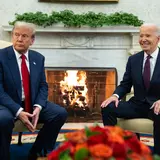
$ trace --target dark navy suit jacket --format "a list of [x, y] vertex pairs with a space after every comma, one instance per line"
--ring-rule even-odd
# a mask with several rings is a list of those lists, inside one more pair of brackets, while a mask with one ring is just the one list
[[119, 95], [119, 99], [120, 99], [128, 93], [130, 92], [132, 85], [134, 89], [134, 97], [131, 98], [131, 102], [132, 101], [138, 104], [146, 102], [148, 102], [151, 106], [155, 101], [160, 99], [160, 51], [159, 51], [156, 63], [152, 77], [150, 82], [150, 86], [148, 90], [146, 90], [144, 85], [142, 72], [143, 68], [144, 51], [142, 51], [138, 53], [129, 57], [126, 67], [126, 71], [125, 71], [123, 79], [120, 84], [116, 89], [114, 93]]
[[[17, 112], [21, 106], [22, 100], [22, 87], [19, 69], [15, 54], [12, 46], [8, 47], [0, 50], [0, 105], [7, 107], [13, 114], [15, 116]], [[44, 67], [44, 56], [39, 53], [35, 51], [29, 50], [29, 56], [28, 54], [29, 59], [30, 75], [31, 91], [32, 107], [34, 104], [38, 104], [43, 107], [47, 106], [46, 105], [48, 94], [48, 86], [46, 82]]]

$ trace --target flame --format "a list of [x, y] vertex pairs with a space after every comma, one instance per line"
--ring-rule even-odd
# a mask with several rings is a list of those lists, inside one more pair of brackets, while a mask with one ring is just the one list
[[71, 70], [67, 70], [65, 74], [64, 80], [60, 81], [60, 87], [63, 99], [63, 103], [68, 106], [75, 106], [83, 107], [87, 106], [88, 101], [88, 97], [87, 94], [88, 90], [86, 84], [86, 77], [87, 79], [86, 73], [85, 71]]

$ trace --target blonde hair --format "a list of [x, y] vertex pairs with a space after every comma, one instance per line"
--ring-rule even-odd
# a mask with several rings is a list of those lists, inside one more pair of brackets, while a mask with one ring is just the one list
[[12, 30], [12, 34], [13, 33], [14, 29], [18, 27], [25, 27], [30, 29], [32, 33], [32, 38], [34, 38], [35, 37], [36, 27], [33, 23], [30, 23], [22, 21], [16, 21]]

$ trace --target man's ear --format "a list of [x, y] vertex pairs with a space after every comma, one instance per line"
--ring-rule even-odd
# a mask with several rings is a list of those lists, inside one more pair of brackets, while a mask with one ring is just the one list
[[160, 36], [156, 37], [158, 38], [158, 47], [160, 47]]
[[32, 37], [31, 44], [29, 45], [32, 45], [34, 43], [35, 39], [35, 37]]

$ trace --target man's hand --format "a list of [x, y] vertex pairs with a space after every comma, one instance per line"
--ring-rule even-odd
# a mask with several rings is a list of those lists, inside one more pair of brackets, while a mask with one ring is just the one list
[[33, 117], [33, 114], [27, 113], [29, 112], [21, 111], [18, 117], [24, 124], [29, 130], [29, 131], [34, 132], [35, 131], [34, 127], [30, 121], [29, 119]]
[[152, 109], [154, 109], [154, 113], [157, 115], [160, 114], [160, 100], [156, 100], [158, 101], [154, 102], [150, 109], [154, 108]]
[[115, 106], [118, 107], [118, 105], [119, 101], [117, 96], [113, 95], [107, 99], [106, 100], [102, 102], [101, 107], [103, 108], [108, 107], [106, 106], [112, 102], [115, 102]]
[[39, 107], [35, 107], [33, 113], [32, 122], [34, 129], [35, 131], [36, 129], [37, 123], [39, 118], [40, 110], [40, 108]]

